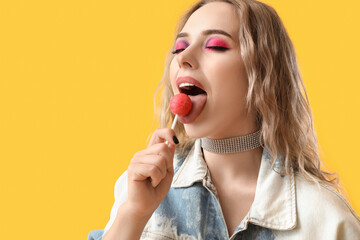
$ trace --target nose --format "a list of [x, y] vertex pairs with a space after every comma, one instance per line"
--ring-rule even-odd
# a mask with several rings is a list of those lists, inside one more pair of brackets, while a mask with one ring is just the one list
[[198, 61], [197, 63], [196, 53], [195, 49], [191, 48], [194, 46], [189, 46], [177, 55], [177, 59], [179, 67], [180, 68], [185, 68], [194, 69], [198, 67]]

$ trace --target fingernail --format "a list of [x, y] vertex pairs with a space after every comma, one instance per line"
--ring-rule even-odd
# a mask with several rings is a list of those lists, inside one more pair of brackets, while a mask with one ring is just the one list
[[179, 141], [176, 136], [173, 136], [173, 140], [176, 145], [177, 143], [178, 145]]

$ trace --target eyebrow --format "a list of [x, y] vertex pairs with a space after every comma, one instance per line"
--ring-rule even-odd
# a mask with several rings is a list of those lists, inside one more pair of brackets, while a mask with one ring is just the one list
[[[207, 29], [209, 30], [205, 30], [200, 34], [204, 35], [219, 34], [224, 35], [232, 39], [233, 39], [231, 35], [228, 33], [222, 30], [216, 29]], [[189, 34], [185, 32], [183, 32], [179, 33], [176, 37], [175, 40], [181, 37], [185, 37], [189, 36]]]

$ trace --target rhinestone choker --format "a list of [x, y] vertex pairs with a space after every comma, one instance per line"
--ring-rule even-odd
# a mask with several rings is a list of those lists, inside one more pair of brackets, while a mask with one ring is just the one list
[[257, 130], [259, 131], [247, 135], [236, 137], [223, 139], [219, 139], [201, 138], [201, 147], [207, 151], [217, 153], [224, 154], [242, 152], [254, 149], [258, 147], [263, 146], [263, 140], [261, 136], [261, 130]]

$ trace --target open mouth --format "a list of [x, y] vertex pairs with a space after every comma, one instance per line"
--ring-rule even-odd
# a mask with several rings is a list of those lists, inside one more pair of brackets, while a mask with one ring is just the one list
[[179, 88], [180, 92], [191, 96], [195, 96], [201, 94], [207, 94], [206, 91], [205, 91], [199, 87], [196, 86], [196, 85], [189, 83], [181, 83], [179, 86]]

